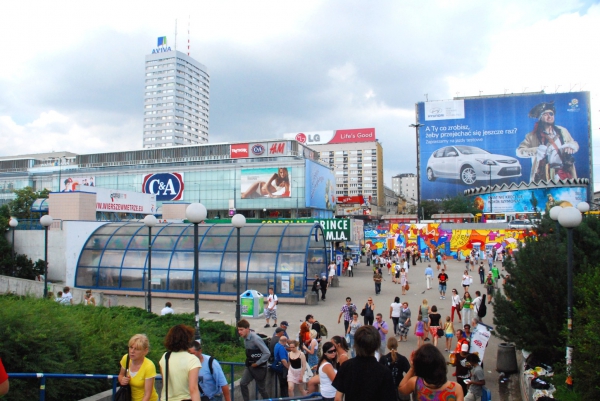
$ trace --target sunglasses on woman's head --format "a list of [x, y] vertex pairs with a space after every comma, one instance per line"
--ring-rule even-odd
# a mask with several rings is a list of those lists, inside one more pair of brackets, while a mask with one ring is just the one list
[[330, 350], [324, 353], [329, 354], [335, 353], [338, 352], [334, 349], [332, 349]]

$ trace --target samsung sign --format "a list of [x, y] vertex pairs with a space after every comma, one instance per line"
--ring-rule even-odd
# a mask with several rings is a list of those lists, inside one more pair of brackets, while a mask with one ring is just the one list
[[158, 173], [156, 174], [149, 174], [144, 177], [142, 191], [143, 193], [156, 195], [156, 201], [173, 201], [182, 200], [184, 188], [183, 175], [180, 173]]
[[164, 36], [162, 37], [158, 37], [157, 42], [157, 48], [156, 48], [152, 50], [152, 54], [160, 53], [165, 52], [170, 52], [171, 48], [167, 45], [167, 38], [168, 37]]

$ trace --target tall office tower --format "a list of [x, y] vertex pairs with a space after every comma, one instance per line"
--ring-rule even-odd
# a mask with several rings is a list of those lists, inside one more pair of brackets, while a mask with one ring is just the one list
[[209, 127], [209, 96], [210, 80], [207, 67], [182, 52], [172, 50], [166, 43], [166, 37], [159, 37], [157, 48], [145, 57], [145, 90], [143, 142], [143, 148], [150, 148], [208, 143]]

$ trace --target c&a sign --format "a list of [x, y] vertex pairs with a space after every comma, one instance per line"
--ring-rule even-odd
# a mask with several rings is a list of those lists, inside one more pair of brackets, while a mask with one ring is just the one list
[[184, 186], [183, 177], [183, 173], [156, 173], [154, 174], [149, 174], [144, 177], [142, 191], [144, 193], [156, 195], [156, 201], [174, 201], [181, 200], [183, 196]]

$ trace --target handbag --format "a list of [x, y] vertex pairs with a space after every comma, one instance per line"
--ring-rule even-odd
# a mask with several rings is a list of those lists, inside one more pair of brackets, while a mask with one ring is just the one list
[[[131, 401], [131, 389], [129, 385], [125, 385], [127, 386], [120, 386], [119, 390], [116, 392], [114, 400], [117, 401]], [[130, 358], [128, 353], [127, 355], [126, 366], [125, 371], [126, 369], [126, 375], [128, 374]]]
[[439, 328], [437, 330], [437, 337], [441, 337], [440, 338], [444, 336], [444, 332], [443, 329]]
[[410, 288], [409, 284], [407, 283], [406, 282], [405, 289], [405, 290], [409, 290]]
[[347, 343], [350, 343], [350, 334], [347, 333], [345, 336], [345, 339]]
[[308, 364], [306, 364], [306, 368], [303, 374], [303, 381], [304, 383], [308, 383], [309, 379], [313, 376], [312, 370], [310, 368]]
[[363, 308], [360, 314], [361, 316], [365, 316], [366, 314], [366, 308]]

